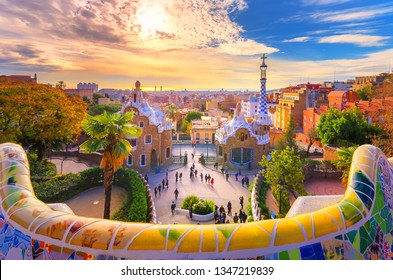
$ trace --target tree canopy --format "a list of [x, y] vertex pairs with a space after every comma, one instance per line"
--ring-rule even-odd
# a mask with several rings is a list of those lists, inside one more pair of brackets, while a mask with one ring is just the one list
[[332, 144], [340, 146], [345, 146], [360, 145], [370, 143], [372, 135], [376, 135], [381, 134], [382, 130], [378, 127], [368, 123], [365, 117], [360, 113], [358, 108], [356, 108], [339, 111], [335, 108], [330, 108], [327, 114], [321, 115], [320, 122], [317, 127], [318, 134], [323, 144]]
[[[280, 204], [280, 199], [281, 197], [282, 209], [282, 213], [286, 213], [290, 207], [290, 202], [289, 198], [292, 193], [296, 198], [298, 194], [303, 195], [307, 194], [304, 188], [304, 176], [302, 171], [303, 165], [299, 155], [290, 147], [287, 147], [281, 151], [276, 150], [272, 152], [272, 157], [269, 161], [266, 156], [263, 156], [260, 164], [264, 169], [263, 174], [267, 183], [271, 184], [272, 192], [276, 199]], [[283, 184], [280, 198], [280, 186], [279, 184], [281, 178]]]
[[80, 124], [86, 114], [86, 104], [77, 96], [68, 96], [61, 90], [57, 88], [51, 88], [45, 85], [33, 83], [6, 83], [0, 85], [0, 142], [16, 142], [37, 152], [38, 160], [42, 159], [46, 146], [57, 147], [61, 143], [68, 143], [74, 140], [81, 132]]
[[295, 141], [297, 131], [296, 129], [296, 125], [293, 118], [290, 118], [290, 120], [289, 124], [286, 128], [283, 137], [279, 139], [277, 146], [277, 150], [283, 150], [287, 147], [289, 147], [295, 151], [295, 153], [299, 153], [299, 148]]
[[120, 104], [93, 104], [88, 107], [88, 111], [89, 115], [94, 116], [103, 114], [104, 112], [105, 111], [110, 114], [116, 113], [120, 111], [122, 107], [122, 105]]
[[186, 121], [190, 123], [193, 120], [202, 119], [200, 118], [204, 115], [203, 114], [199, 112], [191, 111], [192, 112], [188, 112], [185, 118]]

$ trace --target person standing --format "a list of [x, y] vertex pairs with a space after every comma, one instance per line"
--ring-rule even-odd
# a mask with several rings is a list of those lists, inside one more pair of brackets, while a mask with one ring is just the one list
[[214, 187], [214, 177], [213, 179], [212, 177], [210, 182], [212, 187]]
[[172, 215], [176, 214], [175, 213], [176, 203], [175, 205], [174, 201], [172, 201], [171, 208]]
[[239, 200], [241, 207], [241, 209], [243, 209], [244, 199], [244, 198], [245, 197], [241, 196], [240, 195]]
[[238, 215], [237, 214], [236, 212], [233, 218], [234, 223], [238, 223], [239, 219]]
[[237, 182], [238, 180], [238, 175], [240, 174], [236, 173], [235, 176]]
[[146, 182], [147, 184], [148, 182], [148, 177], [147, 172], [144, 177], [144, 178]]
[[158, 187], [158, 192], [160, 196], [161, 188], [161, 184], [159, 184]]
[[177, 171], [175, 175], [176, 182], [177, 184], [178, 180], [179, 175]]
[[158, 191], [156, 186], [154, 189], [155, 198], [156, 196], [157, 198], [157, 193]]
[[232, 209], [232, 205], [230, 201], [228, 201], [227, 206], [227, 211], [229, 216], [233, 215], [232, 214], [231, 209]]
[[165, 187], [165, 179], [162, 179], [162, 189], [166, 188]]
[[169, 181], [170, 180], [166, 179], [166, 184], [167, 190], [169, 187]]
[[242, 187], [244, 187], [245, 182], [245, 178], [243, 177], [241, 181], [242, 183]]
[[182, 171], [179, 175], [179, 178], [181, 182], [182, 180]]
[[226, 173], [226, 181], [228, 181], [229, 177], [229, 175], [230, 174]]
[[203, 175], [204, 174], [200, 173], [201, 182], [203, 182]]

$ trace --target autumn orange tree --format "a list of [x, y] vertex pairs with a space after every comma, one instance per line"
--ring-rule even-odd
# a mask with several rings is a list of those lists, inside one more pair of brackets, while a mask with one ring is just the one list
[[56, 148], [62, 143], [68, 143], [74, 140], [81, 132], [80, 123], [85, 118], [86, 112], [86, 105], [78, 96], [68, 96], [61, 90], [56, 88], [52, 88], [42, 84], [30, 83], [0, 83], [0, 142], [16, 142], [37, 152], [37, 159], [41, 161], [45, 153], [45, 149], [49, 147]]

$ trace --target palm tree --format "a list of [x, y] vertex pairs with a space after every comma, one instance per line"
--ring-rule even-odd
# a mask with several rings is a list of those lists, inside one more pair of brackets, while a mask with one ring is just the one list
[[176, 105], [172, 103], [172, 104], [169, 105], [165, 113], [166, 113], [166, 116], [172, 120], [172, 121], [176, 123], [175, 130], [177, 131], [178, 122], [180, 118], [180, 114], [179, 109]]
[[110, 208], [111, 194], [115, 171], [121, 167], [124, 161], [128, 156], [133, 148], [127, 139], [134, 139], [140, 136], [142, 130], [138, 127], [134, 126], [131, 122], [133, 118], [133, 112], [127, 112], [124, 114], [108, 114], [106, 111], [101, 115], [92, 116], [88, 115], [81, 125], [82, 128], [90, 138], [88, 140], [81, 144], [81, 148], [90, 153], [103, 150], [104, 153], [100, 165], [104, 170], [105, 203], [104, 210], [104, 219], [110, 219]]
[[352, 161], [353, 155], [358, 146], [354, 146], [350, 147], [341, 147], [340, 150], [336, 151], [336, 153], [339, 157], [339, 159], [333, 161], [333, 163], [336, 167], [337, 168], [343, 171], [342, 178], [341, 176], [342, 182], [345, 186], [346, 185], [348, 181], [349, 172]]

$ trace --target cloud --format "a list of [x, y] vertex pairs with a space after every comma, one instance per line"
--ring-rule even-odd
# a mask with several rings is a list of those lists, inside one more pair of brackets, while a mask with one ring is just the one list
[[306, 6], [315, 5], [322, 5], [335, 4], [339, 4], [349, 2], [353, 0], [301, 0], [302, 4]]
[[341, 34], [343, 35], [338, 35], [323, 37], [319, 39], [319, 43], [348, 43], [357, 45], [362, 47], [381, 46], [385, 45], [384, 41], [390, 38], [391, 37], [385, 36], [364, 35], [360, 34]]
[[306, 36], [302, 37], [298, 37], [291, 39], [287, 40], [283, 40], [283, 42], [287, 43], [296, 42], [306, 42], [310, 40], [310, 37]]
[[312, 18], [320, 22], [350, 22], [354, 21], [356, 22], [363, 21], [371, 19], [393, 13], [393, 6], [390, 4], [386, 5], [379, 5], [364, 7], [352, 8], [339, 11], [329, 12], [322, 12], [311, 15]]
[[252, 40], [239, 40], [239, 41], [232, 43], [226, 43], [220, 44], [217, 48], [218, 53], [222, 53], [234, 55], [253, 55], [265, 53], [273, 53], [279, 51], [277, 48], [269, 47], [264, 44], [258, 43]]

